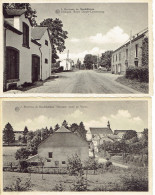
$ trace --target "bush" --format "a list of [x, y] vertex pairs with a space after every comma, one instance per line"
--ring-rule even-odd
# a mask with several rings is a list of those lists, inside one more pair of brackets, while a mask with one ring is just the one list
[[20, 172], [22, 172], [27, 173], [28, 171], [28, 169], [27, 169], [29, 165], [30, 164], [26, 161], [20, 161], [19, 164], [19, 168]]
[[76, 177], [76, 179], [73, 184], [73, 187], [70, 189], [73, 191], [87, 191], [87, 181], [84, 177], [79, 175], [80, 176]]
[[14, 182], [12, 186], [6, 187], [5, 186], [4, 191], [26, 191], [30, 190], [31, 186], [31, 182], [32, 181], [28, 180], [24, 183], [22, 183], [20, 178], [17, 178], [15, 182]]
[[126, 71], [126, 78], [132, 79], [136, 79], [140, 81], [141, 82], [149, 82], [149, 76], [148, 67], [128, 67]]
[[84, 173], [82, 164], [81, 160], [77, 154], [74, 155], [70, 158], [68, 158], [67, 169], [69, 173], [69, 175], [79, 175], [77, 174], [83, 175]]
[[60, 183], [61, 184], [56, 184], [54, 188], [53, 187], [53, 191], [65, 191], [65, 187]]

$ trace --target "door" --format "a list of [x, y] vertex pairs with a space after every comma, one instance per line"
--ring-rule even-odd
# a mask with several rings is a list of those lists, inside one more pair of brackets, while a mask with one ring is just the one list
[[11, 47], [7, 47], [6, 50], [6, 67], [7, 73], [6, 71], [7, 76], [7, 80], [18, 79], [19, 79], [19, 51], [15, 48]]
[[40, 57], [36, 55], [32, 55], [32, 82], [35, 82], [39, 80], [40, 78]]

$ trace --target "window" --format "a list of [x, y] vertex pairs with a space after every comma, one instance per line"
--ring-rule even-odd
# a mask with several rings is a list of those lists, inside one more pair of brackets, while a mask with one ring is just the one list
[[51, 160], [49, 159], [47, 159], [47, 162], [51, 162]]
[[138, 56], [138, 44], [136, 44], [135, 47], [135, 54], [137, 58]]
[[18, 79], [19, 79], [19, 50], [15, 49], [17, 48], [10, 47], [6, 47], [6, 68], [7, 80]]
[[48, 45], [48, 41], [46, 40], [45, 40], [45, 45], [49, 46]]
[[62, 161], [62, 164], [66, 164], [66, 162], [64, 161]]
[[48, 59], [45, 58], [45, 63], [48, 64]]
[[49, 158], [53, 158], [53, 152], [49, 152], [48, 155]]
[[117, 60], [117, 53], [116, 55], [116, 62]]
[[23, 21], [23, 46], [29, 48], [29, 26], [25, 23]]
[[121, 53], [119, 53], [119, 62], [121, 59]]
[[128, 49], [126, 49], [126, 59], [128, 59]]

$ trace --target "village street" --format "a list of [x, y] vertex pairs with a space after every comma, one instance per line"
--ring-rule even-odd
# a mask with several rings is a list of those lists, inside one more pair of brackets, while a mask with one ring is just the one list
[[114, 75], [110, 73], [96, 72], [98, 71], [92, 70], [79, 70], [81, 71], [67, 72], [57, 73], [55, 74], [59, 76], [59, 78], [48, 80], [43, 85], [26, 91], [25, 93], [80, 93], [87, 94], [91, 93], [102, 94], [126, 94], [133, 93], [137, 94], [141, 92], [139, 92], [115, 81], [119, 76], [120, 75]]

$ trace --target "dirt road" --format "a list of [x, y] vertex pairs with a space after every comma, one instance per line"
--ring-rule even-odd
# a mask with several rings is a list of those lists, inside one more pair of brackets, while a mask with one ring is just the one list
[[115, 81], [115, 80], [118, 76], [117, 75], [113, 75], [110, 73], [103, 73], [97, 72], [93, 70], [80, 70], [82, 71], [70, 72], [66, 72], [58, 73], [59, 78], [45, 82], [43, 86], [37, 87], [26, 91], [26, 93], [72, 93], [77, 94], [75, 93], [88, 94], [92, 93], [99, 94], [135, 94], [140, 92], [134, 90]]

